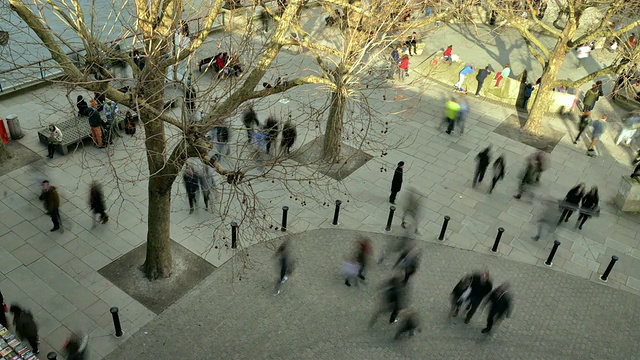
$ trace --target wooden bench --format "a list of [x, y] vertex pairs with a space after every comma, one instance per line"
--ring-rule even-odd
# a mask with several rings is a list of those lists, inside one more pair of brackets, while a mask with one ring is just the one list
[[[87, 117], [75, 117], [75, 118], [55, 124], [61, 131], [63, 136], [60, 144], [56, 146], [58, 152], [64, 155], [68, 154], [70, 147], [82, 142], [88, 138], [91, 138], [91, 129]], [[38, 136], [41, 143], [48, 145], [50, 132], [47, 127], [38, 132]]]

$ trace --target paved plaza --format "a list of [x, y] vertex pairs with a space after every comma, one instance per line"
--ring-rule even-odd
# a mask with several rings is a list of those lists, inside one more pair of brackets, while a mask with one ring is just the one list
[[[470, 111], [465, 134], [448, 136], [437, 129], [442, 116], [443, 100], [451, 94], [450, 87], [438, 86], [421, 75], [427, 56], [451, 43], [465, 45], [460, 57], [472, 57], [479, 62], [526, 64], [531, 60], [492, 48], [491, 43], [475, 50], [456, 27], [442, 27], [426, 44], [424, 55], [413, 57], [410, 81], [366, 92], [373, 106], [388, 115], [389, 131], [380, 147], [390, 148], [386, 157], [372, 152], [374, 158], [343, 181], [337, 190], [315, 193], [315, 189], [288, 184], [306, 204], [291, 199], [288, 190], [277, 182], [254, 180], [253, 187], [278, 226], [282, 205], [290, 206], [288, 232], [294, 235], [296, 256], [300, 265], [281, 297], [271, 296], [275, 272], [269, 250], [241, 232], [241, 247], [249, 249], [252, 267], [238, 279], [237, 260], [228, 261], [234, 254], [211, 237], [211, 228], [229, 227], [201, 209], [190, 217], [181, 179], [174, 184], [171, 238], [218, 268], [209, 278], [158, 317], [96, 272], [145, 241], [148, 196], [141, 136], [119, 138], [112, 152], [85, 147], [72, 154], [38, 161], [0, 177], [0, 287], [8, 303], [16, 302], [33, 311], [42, 336], [42, 353], [59, 350], [70, 331], [85, 330], [91, 335], [90, 359], [181, 358], [189, 351], [198, 358], [286, 358], [295, 353], [296, 358], [417, 358], [430, 353], [435, 358], [491, 358], [503, 353], [505, 358], [629, 358], [638, 354], [638, 338], [629, 326], [637, 322], [640, 288], [640, 236], [637, 216], [620, 212], [613, 203], [621, 176], [630, 174], [629, 152], [613, 143], [623, 113], [606, 99], [599, 100], [596, 112], [608, 114], [612, 120], [598, 158], [586, 157], [584, 144], [572, 145], [570, 135], [575, 133], [575, 125], [550, 116], [544, 124], [566, 134], [553, 151], [533, 200], [513, 200], [524, 161], [535, 149], [495, 133], [496, 127], [516, 110], [469, 96]], [[388, 197], [393, 168], [398, 161], [406, 162], [405, 181], [397, 203], [402, 208], [408, 188], [413, 187], [422, 194], [420, 245], [426, 252], [411, 298], [423, 321], [424, 332], [400, 347], [390, 341], [392, 330], [381, 322], [369, 332], [364, 325], [375, 305], [375, 284], [384, 279], [387, 268], [375, 268], [367, 287], [346, 289], [339, 277], [339, 263], [350, 252], [355, 231], [372, 232], [379, 250], [389, 209]], [[470, 326], [446, 321], [447, 294], [464, 272], [488, 265], [497, 281], [510, 280], [514, 286], [516, 313], [489, 338], [479, 333], [484, 317], [478, 314]], [[588, 221], [580, 233], [571, 224], [561, 226], [557, 234], [561, 244], [551, 270], [541, 265], [551, 249], [551, 238], [533, 243], [541, 196], [561, 197], [578, 182], [600, 186], [601, 216]], [[18, 142], [44, 156], [46, 148], [38, 142], [36, 130], [71, 115], [62, 87], [46, 87], [0, 101], [0, 115], [18, 114], [26, 136]], [[272, 96], [255, 104], [262, 120], [269, 114], [291, 114], [294, 120], [326, 104], [315, 86], [304, 86], [289, 94]], [[507, 175], [492, 195], [486, 194], [488, 179], [476, 189], [471, 189], [475, 155], [491, 143], [493, 153], [506, 155]], [[50, 233], [51, 223], [38, 200], [39, 182], [46, 178], [61, 191], [64, 234]], [[111, 222], [92, 230], [87, 201], [88, 183], [95, 178], [104, 183]], [[286, 49], [277, 60], [293, 78], [313, 68], [313, 60]], [[313, 122], [298, 123], [298, 148], [320, 135]], [[113, 337], [109, 307], [119, 306], [125, 335], [120, 340]], [[598, 279], [613, 254], [620, 257], [606, 285]], [[336, 198], [343, 201], [338, 230], [330, 223]], [[488, 254], [499, 227], [506, 229], [497, 254]], [[444, 242], [436, 241], [445, 214], [452, 217]], [[516, 37], [505, 35], [511, 50], [525, 47]], [[399, 209], [390, 235], [401, 234]], [[221, 36], [215, 33], [205, 48], [212, 52]], [[281, 231], [265, 230], [266, 237], [278, 238]], [[229, 189], [219, 180], [223, 200]], [[236, 130], [232, 143], [245, 134]], [[232, 121], [240, 127], [239, 113]]]

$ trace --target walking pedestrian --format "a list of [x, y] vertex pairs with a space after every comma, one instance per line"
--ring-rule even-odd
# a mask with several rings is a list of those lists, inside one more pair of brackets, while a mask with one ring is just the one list
[[397, 165], [397, 167], [394, 172], [394, 175], [392, 180], [391, 189], [391, 193], [389, 199], [390, 203], [395, 205], [395, 202], [397, 194], [401, 189], [403, 180], [403, 171], [405, 163], [401, 160]]
[[416, 273], [420, 263], [420, 259], [421, 255], [420, 251], [416, 248], [414, 243], [411, 243], [402, 253], [392, 268], [400, 268], [404, 273], [403, 283], [406, 285], [411, 277]]
[[370, 258], [372, 254], [372, 249], [371, 242], [369, 238], [362, 235], [357, 242], [357, 247], [356, 260], [359, 266], [357, 277], [364, 281], [365, 279], [365, 271], [368, 265]]
[[221, 160], [223, 154], [229, 156], [230, 150], [228, 143], [229, 139], [229, 126], [224, 125], [214, 127], [215, 140], [215, 144], [217, 149], [217, 157], [218, 157], [217, 161]]
[[452, 63], [452, 45], [450, 45], [444, 50], [443, 55], [443, 59], [444, 61], [449, 63], [450, 66]]
[[55, 150], [55, 147], [61, 144], [63, 136], [61, 130], [53, 124], [50, 124], [48, 128], [49, 132], [48, 143], [48, 153], [47, 157], [53, 159]]
[[586, 188], [585, 183], [579, 183], [568, 192], [563, 200], [562, 207], [563, 211], [558, 222], [559, 225], [564, 219], [564, 222], [567, 222], [573, 213], [573, 211], [578, 209], [580, 202], [585, 194]]
[[582, 199], [581, 203], [581, 207], [579, 211], [579, 216], [577, 221], [576, 226], [581, 231], [584, 224], [591, 216], [597, 212], [599, 204], [598, 188], [595, 186], [590, 189], [590, 190]]
[[607, 116], [603, 115], [600, 119], [593, 122], [592, 127], [593, 127], [592, 140], [588, 148], [587, 153], [588, 156], [596, 156], [595, 151], [595, 147], [597, 143], [600, 139], [606, 130], [606, 126]]
[[635, 135], [637, 130], [640, 126], [640, 111], [635, 111], [631, 112], [623, 124], [623, 127], [620, 134], [616, 140], [616, 145], [618, 145], [624, 141], [625, 145], [629, 146]]
[[485, 297], [490, 293], [493, 287], [492, 283], [490, 279], [488, 271], [483, 271], [481, 272], [473, 273], [471, 281], [471, 291], [469, 295], [469, 304], [467, 307], [467, 311], [465, 320], [465, 324], [468, 324]]
[[505, 175], [505, 170], [506, 164], [504, 159], [504, 155], [501, 155], [494, 161], [493, 166], [493, 172], [492, 183], [491, 187], [489, 191], [490, 195], [492, 193], [498, 181], [503, 179]]
[[552, 199], [544, 199], [543, 202], [544, 207], [537, 222], [537, 234], [531, 238], [536, 241], [542, 238], [549, 234], [555, 234], [556, 227], [559, 223], [558, 218], [559, 220], [561, 215], [560, 208], [558, 202]]
[[578, 130], [579, 130], [577, 135], [573, 142], [575, 144], [577, 144], [577, 142], [580, 138], [580, 137], [583, 133], [590, 123], [590, 119], [589, 117], [591, 113], [590, 111], [586, 111], [581, 114], [579, 121]]
[[284, 283], [288, 280], [288, 276], [292, 273], [293, 268], [291, 258], [290, 260], [289, 244], [288, 240], [285, 239], [281, 245], [277, 248], [275, 255], [278, 259], [278, 263], [280, 268], [279, 279], [277, 282], [276, 287], [275, 296], [281, 293]]
[[599, 96], [599, 94], [596, 83], [595, 85], [594, 83], [591, 88], [585, 92], [583, 99], [584, 111], [592, 111], [595, 105], [595, 103]]
[[537, 166], [533, 157], [529, 157], [526, 161], [526, 165], [524, 170], [521, 176], [521, 180], [518, 189], [518, 193], [513, 197], [520, 200], [522, 196], [526, 191], [527, 192], [531, 184], [535, 182], [537, 171]]
[[262, 30], [264, 33], [268, 33], [269, 29], [270, 16], [267, 11], [266, 12], [264, 8], [260, 13], [260, 21], [262, 26]]
[[446, 133], [451, 134], [455, 127], [455, 121], [458, 117], [461, 108], [461, 104], [457, 103], [455, 98], [450, 98], [445, 104], [444, 116], [444, 120], [443, 125], [446, 121], [447, 127]]
[[92, 211], [92, 216], [93, 228], [95, 228], [97, 224], [96, 215], [99, 215], [99, 223], [104, 224], [110, 219], [106, 213], [106, 207], [102, 190], [101, 185], [94, 181], [90, 184], [89, 199], [90, 208]]
[[205, 211], [209, 211], [210, 196], [211, 190], [215, 190], [215, 180], [213, 176], [213, 173], [210, 166], [203, 163], [202, 172], [197, 174], [198, 176], [198, 181], [203, 197], [205, 207]]
[[576, 67], [577, 68], [579, 68], [589, 57], [591, 51], [591, 47], [588, 43], [584, 43], [584, 44], [577, 48], [577, 55], [578, 61]]
[[414, 336], [415, 332], [416, 331], [420, 332], [421, 330], [419, 327], [419, 321], [416, 310], [408, 310], [403, 311], [402, 317], [402, 321], [394, 337], [394, 340], [399, 340], [403, 333], [408, 333], [409, 338], [410, 337]]
[[281, 149], [286, 149], [286, 154], [290, 154], [291, 149], [295, 142], [297, 137], [297, 133], [296, 126], [291, 121], [287, 121], [283, 127], [281, 145]]
[[478, 182], [482, 182], [486, 171], [490, 163], [490, 146], [489, 146], [477, 154], [476, 158], [477, 164], [473, 180], [472, 186], [475, 188]]
[[394, 237], [387, 241], [386, 245], [381, 252], [380, 257], [378, 260], [378, 264], [382, 264], [382, 262], [386, 259], [387, 255], [392, 254], [399, 253], [399, 254], [403, 253], [406, 249], [410, 247], [413, 241], [412, 237], [406, 236], [401, 236], [399, 237]]
[[49, 180], [43, 180], [42, 183], [42, 190], [41, 194], [38, 198], [43, 202], [46, 212], [51, 218], [53, 224], [53, 228], [49, 231], [53, 232], [59, 230], [63, 232], [60, 216], [59, 210], [60, 202], [60, 198], [58, 193], [56, 187], [50, 185]]
[[535, 166], [534, 170], [535, 174], [535, 176], [534, 180], [536, 183], [540, 182], [541, 175], [543, 171], [545, 171], [547, 167], [547, 162], [546, 155], [547, 154], [542, 151], [538, 151], [531, 155], [531, 157], [533, 162]]
[[532, 84], [528, 83], [525, 87], [524, 91], [524, 95], [522, 108], [526, 110], [527, 110], [527, 106], [528, 102], [531, 97], [534, 90], [534, 88]]
[[185, 186], [186, 192], [188, 196], [189, 205], [190, 209], [189, 214], [193, 213], [197, 204], [197, 194], [199, 187], [198, 179], [196, 174], [191, 165], [187, 163], [185, 165], [185, 169], [183, 173], [183, 179]]
[[76, 334], [72, 334], [67, 340], [63, 348], [67, 353], [67, 360], [84, 360], [88, 357], [86, 355], [88, 351], [88, 342], [89, 338], [86, 334], [82, 336]]
[[0, 302], [1, 306], [0, 311], [0, 326], [2, 326], [6, 328], [8, 328], [8, 323], [7, 319], [6, 314], [8, 311], [7, 305], [5, 304], [2, 292], [0, 290]]
[[402, 218], [401, 227], [406, 230], [407, 225], [406, 220], [407, 216], [412, 219], [412, 224], [415, 228], [415, 233], [418, 234], [419, 222], [419, 215], [420, 199], [421, 195], [414, 188], [410, 188], [407, 193], [408, 193], [407, 201], [405, 206], [404, 211]]
[[364, 271], [366, 267], [371, 249], [370, 240], [365, 237], [361, 237], [356, 242], [356, 246], [355, 253], [350, 257], [343, 261], [342, 267], [345, 280], [345, 285], [349, 287], [351, 286], [351, 281], [355, 281], [356, 286], [359, 282], [358, 279], [364, 281], [365, 279]]
[[459, 80], [454, 86], [457, 90], [461, 91], [465, 91], [462, 86], [465, 79], [467, 75], [469, 75], [475, 72], [475, 68], [472, 64], [468, 64], [460, 71], [459, 76]]
[[488, 296], [486, 302], [490, 307], [490, 308], [487, 320], [487, 324], [485, 328], [480, 331], [483, 333], [487, 333], [491, 331], [495, 322], [502, 320], [505, 317], [510, 318], [512, 311], [512, 298], [510, 292], [509, 293], [510, 288], [509, 284], [505, 282], [492, 291]]
[[379, 308], [373, 315], [369, 323], [369, 327], [373, 326], [380, 315], [386, 312], [390, 312], [389, 323], [394, 323], [398, 321], [398, 314], [402, 308], [404, 297], [404, 288], [403, 283], [399, 277], [395, 276], [383, 284], [383, 292], [382, 303]]
[[460, 309], [465, 303], [468, 299], [471, 291], [472, 274], [467, 274], [458, 282], [452, 291], [450, 295], [451, 307], [449, 314], [449, 319], [458, 315]]
[[265, 128], [267, 134], [266, 153], [269, 154], [271, 147], [271, 145], [276, 143], [276, 141], [279, 131], [279, 125], [278, 121], [273, 116], [269, 116], [266, 121]]
[[500, 72], [496, 73], [496, 77], [495, 75], [494, 80], [496, 80], [495, 87], [499, 87], [500, 84], [503, 79], [509, 77], [511, 72], [510, 64], [506, 63], [504, 67]]
[[258, 119], [257, 114], [251, 106], [243, 113], [243, 123], [246, 127], [248, 139], [246, 143], [250, 143], [252, 139], [252, 134], [255, 130], [255, 129], [260, 127], [260, 123]]
[[491, 67], [487, 66], [485, 68], [480, 70], [478, 74], [476, 76], [477, 82], [478, 80], [477, 88], [475, 93], [476, 97], [479, 97], [480, 90], [482, 89], [484, 82], [488, 76], [490, 74], [491, 74], [490, 68]]
[[20, 340], [25, 339], [27, 340], [32, 348], [34, 354], [39, 354], [39, 344], [38, 329], [31, 312], [24, 310], [19, 306], [13, 303], [10, 307], [10, 312], [13, 317], [13, 324], [15, 327], [15, 333]]
[[466, 120], [467, 115], [469, 111], [469, 106], [467, 102], [463, 100], [462, 99], [459, 103], [460, 107], [456, 121], [460, 130], [460, 134], [463, 134], [465, 126]]

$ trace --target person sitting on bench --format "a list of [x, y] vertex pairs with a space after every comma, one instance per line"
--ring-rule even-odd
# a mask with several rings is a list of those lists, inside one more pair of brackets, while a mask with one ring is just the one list
[[78, 95], [77, 100], [77, 107], [79, 115], [80, 116], [89, 116], [90, 112], [89, 107], [87, 103], [84, 99], [82, 95]]

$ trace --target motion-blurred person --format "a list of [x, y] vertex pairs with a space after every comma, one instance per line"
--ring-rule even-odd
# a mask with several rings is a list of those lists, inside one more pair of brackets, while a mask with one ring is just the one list
[[289, 121], [284, 124], [282, 133], [281, 148], [286, 150], [286, 154], [290, 154], [291, 149], [296, 141], [297, 136], [297, 132], [295, 124], [294, 124]]
[[88, 345], [89, 338], [88, 335], [80, 336], [76, 334], [72, 334], [62, 348], [67, 352], [67, 360], [83, 360], [87, 359]]
[[563, 207], [563, 211], [559, 220], [558, 224], [563, 221], [567, 222], [573, 213], [574, 209], [578, 209], [580, 202], [585, 194], [586, 188], [585, 183], [580, 183], [577, 185], [568, 192], [563, 200]]
[[445, 103], [444, 116], [444, 121], [447, 125], [446, 133], [451, 134], [455, 127], [455, 122], [458, 117], [461, 107], [459, 103], [457, 102], [455, 98], [451, 98]]
[[581, 230], [585, 222], [596, 212], [598, 208], [599, 202], [598, 188], [595, 186], [590, 189], [590, 191], [582, 197], [580, 212], [579, 216], [577, 220], [576, 226]]
[[526, 158], [526, 166], [521, 176], [521, 180], [518, 189], [518, 193], [513, 197], [517, 199], [521, 199], [522, 195], [527, 192], [529, 188], [535, 181], [537, 173], [537, 165], [532, 157]]
[[278, 259], [278, 263], [280, 268], [279, 279], [277, 282], [275, 296], [281, 293], [284, 283], [288, 280], [288, 276], [292, 273], [293, 268], [292, 266], [292, 262], [290, 257], [289, 244], [288, 240], [284, 240], [282, 244], [277, 248], [275, 255]]
[[106, 213], [106, 205], [105, 205], [103, 193], [101, 185], [94, 181], [90, 184], [89, 199], [90, 208], [92, 211], [92, 215], [93, 227], [95, 228], [97, 225], [96, 215], [99, 215], [99, 223], [104, 224], [110, 219]]
[[595, 149], [596, 145], [600, 139], [604, 134], [606, 130], [607, 115], [602, 115], [601, 119], [597, 120], [592, 123], [593, 131], [592, 136], [592, 140], [588, 148], [587, 153], [588, 156], [596, 156]]
[[383, 291], [382, 302], [378, 310], [377, 309], [370, 321], [369, 326], [372, 327], [375, 323], [380, 315], [387, 312], [391, 312], [390, 316], [389, 323], [397, 322], [398, 315], [402, 307], [402, 304], [404, 300], [404, 288], [402, 280], [397, 276], [391, 277], [391, 279], [384, 283], [382, 287]]
[[365, 271], [369, 263], [372, 252], [372, 247], [371, 242], [369, 238], [361, 235], [357, 242], [356, 257], [355, 256], [358, 266], [358, 272], [357, 274], [360, 279], [364, 281], [365, 279]]
[[213, 132], [212, 130], [213, 136], [213, 141], [216, 147], [217, 151], [216, 158], [217, 156], [217, 162], [221, 160], [223, 154], [229, 156], [230, 150], [228, 143], [229, 139], [229, 128], [225, 125], [214, 127]]
[[43, 202], [46, 212], [51, 218], [53, 224], [53, 228], [49, 231], [53, 232], [59, 230], [63, 232], [60, 215], [59, 209], [60, 205], [60, 199], [59, 195], [55, 186], [50, 186], [49, 181], [45, 179], [42, 183], [42, 190], [41, 194], [38, 198]]
[[19, 306], [14, 304], [10, 306], [10, 312], [13, 317], [13, 324], [15, 327], [15, 332], [18, 338], [27, 340], [32, 348], [34, 354], [39, 354], [39, 346], [38, 328], [34, 320], [33, 315], [28, 311], [24, 310]]
[[204, 163], [202, 167], [202, 172], [197, 174], [199, 186], [201, 190], [203, 197], [205, 207], [205, 211], [209, 211], [209, 206], [210, 200], [211, 190], [215, 191], [215, 185], [216, 187], [215, 181], [211, 167]]
[[632, 163], [635, 167], [633, 173], [629, 177], [636, 178], [640, 177], [640, 151], [638, 151], [635, 158]]
[[511, 294], [509, 291], [510, 287], [508, 283], [503, 283], [491, 292], [487, 297], [486, 303], [491, 307], [487, 318], [487, 326], [480, 332], [485, 333], [490, 332], [495, 322], [501, 320], [506, 316], [508, 319], [511, 315], [512, 309], [512, 299]]
[[458, 117], [456, 121], [460, 130], [460, 134], [463, 134], [466, 122], [466, 119], [469, 112], [469, 106], [467, 102], [463, 100], [459, 102], [460, 108], [460, 109], [458, 113]]
[[265, 129], [264, 129], [267, 133], [266, 153], [269, 154], [272, 144], [276, 144], [277, 139], [279, 131], [279, 121], [272, 116], [269, 116], [266, 121]]
[[2, 292], [0, 290], [0, 302], [1, 306], [0, 311], [0, 325], [6, 328], [8, 328], [8, 323], [7, 319], [6, 314], [8, 311], [7, 305], [5, 304]]
[[546, 169], [548, 164], [547, 163], [547, 157], [546, 153], [542, 151], [538, 151], [531, 155], [532, 160], [534, 165], [535, 165], [534, 172], [535, 170], [535, 178], [534, 180], [536, 183], [540, 181], [541, 175]]
[[505, 169], [506, 165], [503, 154], [494, 161], [493, 166], [493, 172], [492, 183], [490, 188], [489, 193], [492, 193], [498, 181], [504, 179], [505, 173]]
[[472, 187], [476, 187], [477, 183], [482, 182], [486, 171], [490, 163], [490, 146], [489, 146], [476, 155], [477, 164], [473, 180]]
[[573, 142], [574, 144], [578, 144], [577, 143], [580, 138], [580, 137], [586, 129], [590, 123], [590, 111], [585, 111], [580, 115], [579, 119], [578, 130], [579, 130], [577, 135]]
[[402, 253], [394, 265], [394, 268], [400, 268], [404, 272], [404, 276], [403, 283], [406, 285], [411, 277], [416, 273], [420, 263], [421, 253], [416, 247], [413, 241]]
[[561, 216], [560, 209], [558, 202], [552, 199], [544, 199], [543, 202], [543, 209], [537, 222], [537, 233], [532, 239], [536, 241], [544, 237], [548, 234], [555, 234], [555, 231], [559, 223], [558, 218], [559, 220]]
[[414, 187], [409, 188], [408, 192], [407, 200], [402, 218], [401, 227], [406, 230], [407, 225], [406, 218], [408, 217], [410, 218], [415, 229], [415, 233], [418, 234], [419, 232], [419, 216], [420, 200], [421, 196]]
[[197, 204], [197, 193], [199, 189], [199, 184], [197, 175], [190, 164], [186, 163], [185, 168], [183, 175], [183, 179], [185, 186], [186, 192], [188, 196], [190, 211], [191, 215], [194, 211]]
[[488, 271], [483, 271], [481, 272], [473, 273], [471, 281], [471, 291], [469, 295], [469, 304], [467, 307], [467, 311], [465, 320], [465, 324], [468, 324], [485, 297], [492, 291], [493, 287], [492, 283], [490, 279]]
[[463, 306], [469, 297], [471, 290], [472, 274], [467, 274], [459, 281], [450, 294], [451, 308], [449, 315], [449, 318], [457, 316], [461, 307]]
[[248, 137], [247, 142], [250, 143], [252, 139], [252, 133], [255, 129], [260, 127], [260, 123], [256, 113], [252, 107], [250, 107], [243, 113], [243, 123], [246, 128]]
[[419, 327], [419, 319], [415, 310], [411, 309], [403, 311], [402, 316], [402, 320], [397, 332], [394, 337], [394, 340], [399, 340], [403, 333], [409, 333], [408, 336], [410, 337], [414, 336], [415, 332], [416, 331], [420, 332], [421, 330]]
[[394, 172], [391, 187], [391, 193], [389, 199], [390, 203], [395, 205], [395, 201], [396, 199], [397, 193], [401, 190], [403, 181], [403, 171], [405, 163], [401, 160], [397, 165], [397, 167]]
[[640, 111], [633, 111], [623, 124], [623, 127], [620, 134], [616, 140], [616, 146], [623, 142], [628, 146], [630, 145], [638, 128], [640, 127]]

